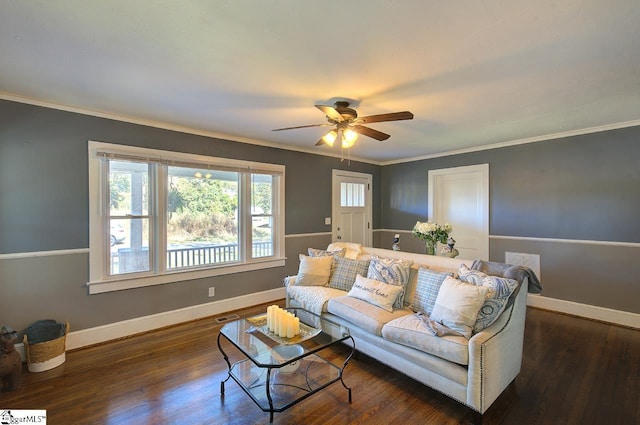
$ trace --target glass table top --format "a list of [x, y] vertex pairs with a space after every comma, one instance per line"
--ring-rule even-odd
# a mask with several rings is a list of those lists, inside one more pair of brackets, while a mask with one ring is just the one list
[[256, 316], [241, 319], [227, 323], [221, 328], [220, 333], [245, 355], [249, 359], [259, 367], [285, 367], [289, 364], [336, 343], [341, 342], [349, 338], [349, 330], [345, 327], [300, 308], [285, 309], [300, 318], [301, 330], [301, 336], [295, 337], [291, 339], [281, 338], [269, 332], [266, 326], [266, 312]]

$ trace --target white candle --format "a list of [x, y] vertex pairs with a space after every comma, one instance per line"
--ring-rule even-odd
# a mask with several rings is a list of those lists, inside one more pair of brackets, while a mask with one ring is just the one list
[[278, 313], [279, 307], [276, 305], [272, 305], [272, 324], [270, 330], [272, 332], [277, 333], [278, 317]]
[[295, 333], [296, 336], [300, 334], [300, 321], [299, 317], [294, 317], [294, 321]]
[[281, 309], [280, 308], [279, 315], [279, 324], [278, 333], [279, 337], [283, 338], [286, 337], [287, 333], [287, 323], [286, 316], [287, 312]]
[[271, 330], [272, 322], [272, 318], [273, 306], [269, 306], [267, 309], [267, 318], [266, 316], [267, 324], [267, 329], [270, 330]]
[[272, 313], [272, 325], [271, 332], [277, 333], [278, 331], [279, 316], [278, 311], [278, 307], [274, 306]]
[[291, 313], [287, 313], [287, 338], [292, 338], [296, 335], [295, 328], [295, 318], [293, 314]]

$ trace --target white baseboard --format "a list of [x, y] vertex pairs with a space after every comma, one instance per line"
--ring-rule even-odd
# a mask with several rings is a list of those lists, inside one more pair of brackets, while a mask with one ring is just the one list
[[[67, 350], [75, 349], [173, 325], [203, 318], [272, 301], [283, 299], [285, 295], [285, 287], [213, 302], [119, 322], [69, 333], [66, 342]], [[605, 308], [545, 297], [540, 295], [528, 294], [527, 305], [540, 308], [634, 328], [640, 329], [640, 314]], [[25, 362], [24, 344], [20, 343], [14, 346]]]
[[[113, 323], [106, 325], [81, 330], [68, 333], [66, 341], [66, 349], [70, 350], [121, 338], [140, 333], [168, 326], [199, 319], [231, 311], [285, 298], [285, 287], [270, 290], [198, 305], [161, 313]], [[14, 345], [24, 361], [26, 360], [23, 343]]]
[[569, 314], [586, 318], [610, 323], [633, 328], [640, 329], [640, 314], [606, 308], [546, 297], [540, 295], [528, 294], [527, 303], [528, 306]]
[[66, 344], [68, 350], [79, 348], [152, 330], [214, 315], [255, 305], [285, 298], [285, 287], [270, 290], [194, 306], [142, 317], [69, 333]]

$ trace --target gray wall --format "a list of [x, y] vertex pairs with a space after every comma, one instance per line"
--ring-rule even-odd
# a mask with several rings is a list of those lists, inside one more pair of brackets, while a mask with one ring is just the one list
[[[640, 126], [547, 141], [386, 166], [382, 170], [382, 229], [410, 230], [417, 220], [425, 220], [428, 215], [428, 170], [486, 163], [490, 168], [490, 257], [493, 261], [505, 261], [505, 251], [539, 254], [541, 258], [541, 276], [545, 296], [631, 312], [640, 313], [640, 260], [640, 223], [638, 219], [640, 208], [640, 142]], [[404, 250], [416, 250], [419, 245], [407, 235], [401, 245]], [[388, 243], [392, 237], [391, 232], [385, 232], [381, 239]], [[525, 238], [541, 238], [545, 240], [530, 240]], [[511, 237], [503, 240], [495, 236]]]
[[[515, 237], [511, 239], [490, 239], [490, 259], [504, 262], [504, 251], [540, 253], [544, 296], [640, 313], [639, 261], [640, 225], [636, 217], [640, 207], [639, 127], [381, 167], [352, 161], [350, 166], [334, 158], [221, 140], [0, 100], [0, 254], [16, 254], [45, 251], [80, 250], [62, 255], [6, 256], [0, 260], [0, 322], [21, 329], [36, 319], [51, 318], [70, 321], [73, 331], [280, 287], [283, 276], [295, 274], [298, 264], [297, 254], [309, 247], [325, 247], [330, 241], [330, 226], [324, 226], [324, 218], [331, 215], [331, 178], [332, 168], [374, 174], [374, 246], [390, 248], [394, 230], [410, 230], [416, 220], [427, 218], [427, 170], [483, 163], [490, 163], [490, 235]], [[284, 267], [90, 296], [84, 285], [88, 278], [88, 199], [87, 144], [91, 140], [286, 165], [286, 263]], [[421, 244], [406, 235], [401, 240], [402, 250], [420, 252]], [[628, 246], [592, 244], [587, 241], [629, 242]], [[216, 286], [216, 298], [207, 298], [207, 287]], [[522, 237], [544, 238], [533, 242]], [[555, 239], [578, 241], [570, 244]]]
[[[281, 287], [283, 277], [294, 273], [298, 265], [297, 255], [289, 249], [288, 237], [286, 253], [289, 258], [284, 267], [89, 296], [85, 284], [88, 279], [88, 173], [87, 144], [89, 140], [230, 158], [282, 164], [286, 166], [286, 203], [285, 218], [287, 235], [330, 232], [330, 226], [324, 225], [324, 218], [331, 215], [331, 188], [332, 168], [373, 174], [374, 181], [380, 181], [381, 167], [355, 161], [348, 165], [335, 158], [216, 139], [7, 101], [0, 101], [0, 254], [22, 254], [17, 256], [5, 255], [0, 261], [0, 322], [20, 330], [35, 320], [46, 318], [70, 321], [73, 331]], [[374, 225], [380, 223], [380, 194], [374, 197]], [[61, 252], [65, 255], [21, 255], [43, 251]], [[216, 298], [208, 298], [208, 286], [216, 286]], [[330, 238], [321, 236], [318, 247], [326, 246]], [[298, 247], [295, 242], [303, 238], [292, 238], [292, 247]]]

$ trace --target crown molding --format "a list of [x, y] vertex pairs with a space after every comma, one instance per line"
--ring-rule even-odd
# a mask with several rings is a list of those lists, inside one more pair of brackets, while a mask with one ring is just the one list
[[556, 133], [509, 141], [502, 142], [471, 148], [455, 150], [429, 155], [422, 156], [400, 160], [384, 161], [379, 164], [382, 166], [417, 161], [436, 158], [447, 156], [463, 154], [487, 150], [512, 146], [539, 142], [576, 136], [637, 126], [640, 126], [640, 119], [598, 126]]
[[[285, 150], [343, 159], [343, 155], [330, 152], [320, 152], [311, 148], [302, 148], [232, 135], [202, 130], [184, 126], [175, 125], [163, 122], [120, 115], [68, 106], [42, 100], [20, 96], [5, 92], [0, 92], [0, 100], [5, 100], [10, 101], [85, 115], [90, 116], [124, 122], [167, 130], [207, 137], [248, 144]], [[382, 162], [354, 156], [347, 159], [351, 161], [367, 163], [380, 166]]]
[[[0, 100], [5, 100], [69, 112], [146, 126], [230, 141], [317, 155], [343, 159], [342, 155], [329, 152], [319, 152], [310, 148], [302, 148], [259, 140], [203, 130], [155, 121], [90, 110], [58, 104], [54, 102], [25, 97], [5, 92], [0, 92]], [[379, 161], [358, 157], [350, 157], [350, 161], [362, 162], [374, 165], [383, 166], [412, 162], [481, 151], [545, 141], [630, 127], [640, 126], [640, 119], [592, 127], [502, 142], [475, 147], [448, 151], [427, 155], [388, 161]]]

